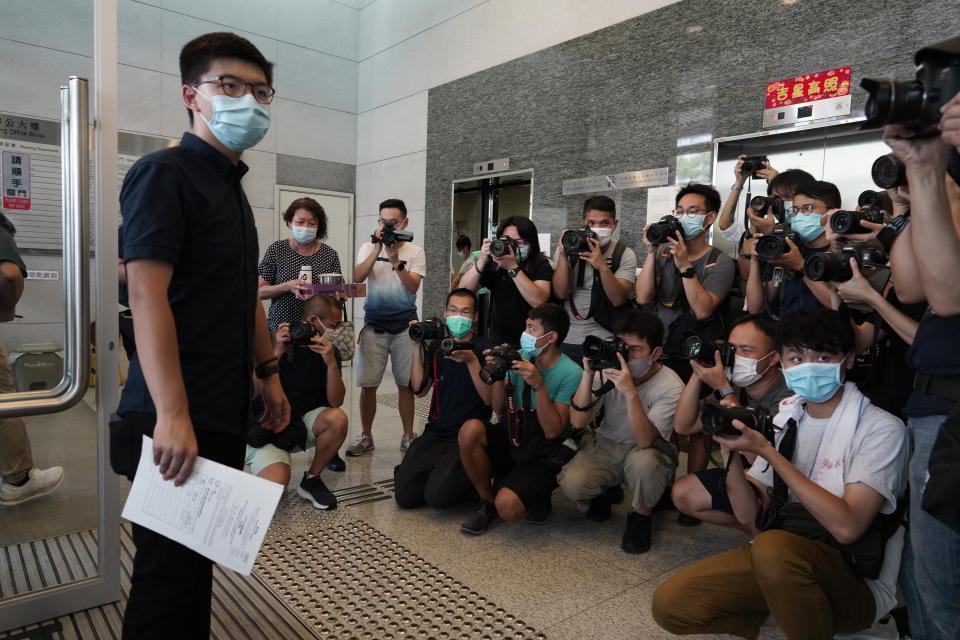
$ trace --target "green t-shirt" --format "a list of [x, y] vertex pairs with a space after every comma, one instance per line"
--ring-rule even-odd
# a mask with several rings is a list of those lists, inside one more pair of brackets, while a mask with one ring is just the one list
[[[554, 401], [569, 405], [579, 385], [583, 369], [565, 354], [561, 354], [560, 360], [551, 368], [540, 372], [544, 380], [549, 397]], [[523, 391], [526, 387], [525, 381], [514, 372], [510, 371], [506, 380], [514, 384], [514, 399], [517, 408], [536, 410], [536, 394], [530, 393], [530, 407], [522, 406], [523, 398]], [[568, 423], [561, 437], [566, 437], [573, 431]]]

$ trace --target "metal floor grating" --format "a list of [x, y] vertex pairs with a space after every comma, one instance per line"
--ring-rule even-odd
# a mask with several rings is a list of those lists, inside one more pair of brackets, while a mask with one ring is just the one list
[[450, 576], [375, 528], [341, 510], [320, 512], [301, 500], [287, 499], [282, 502], [255, 567], [256, 574], [280, 595], [321, 638], [337, 638], [390, 640], [398, 638], [478, 639], [543, 639], [545, 635]]
[[385, 500], [392, 498], [394, 493], [394, 480], [392, 479], [378, 481], [373, 483], [338, 489], [331, 491], [337, 497], [338, 507], [344, 507]]
[[[415, 416], [425, 423], [429, 418], [431, 393], [421, 398], [414, 397], [415, 402], [414, 411]], [[377, 403], [395, 409], [399, 409], [398, 393], [389, 393], [387, 394], [377, 394], [376, 399]]]

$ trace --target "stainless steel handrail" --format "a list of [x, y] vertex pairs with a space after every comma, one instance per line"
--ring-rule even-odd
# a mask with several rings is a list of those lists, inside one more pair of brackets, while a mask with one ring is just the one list
[[65, 410], [81, 400], [88, 386], [90, 339], [90, 258], [88, 254], [89, 240], [89, 85], [87, 79], [71, 75], [67, 86], [61, 88], [61, 175], [62, 183], [63, 283], [65, 318], [64, 372], [62, 380], [53, 388], [41, 391], [0, 394], [0, 418], [53, 413]]

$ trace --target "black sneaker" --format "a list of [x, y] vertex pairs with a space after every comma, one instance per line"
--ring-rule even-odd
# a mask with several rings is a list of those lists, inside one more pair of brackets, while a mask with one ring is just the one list
[[335, 453], [332, 459], [327, 463], [326, 468], [330, 470], [336, 472], [343, 472], [346, 466], [344, 460], [340, 457], [338, 453]]
[[485, 532], [489, 527], [498, 517], [496, 507], [491, 503], [485, 501], [481, 501], [479, 508], [461, 524], [461, 531], [475, 535], [479, 535]]
[[623, 502], [624, 498], [624, 493], [623, 488], [620, 484], [614, 485], [616, 486], [609, 487], [604, 491], [611, 505], [619, 504]]
[[611, 518], [611, 502], [606, 490], [605, 492], [591, 499], [588, 510], [586, 514], [587, 519], [596, 522], [604, 522]]
[[552, 510], [552, 501], [548, 499], [545, 504], [527, 511], [525, 518], [528, 523], [538, 525], [544, 525], [549, 521]]
[[651, 546], [652, 528], [652, 521], [650, 516], [631, 511], [628, 515], [626, 525], [621, 544], [621, 549], [627, 553], [638, 554], [643, 553], [649, 550]]
[[315, 508], [323, 510], [331, 510], [336, 508], [337, 504], [337, 499], [327, 487], [319, 476], [315, 476], [309, 479], [306, 471], [297, 490], [298, 495], [310, 501]]
[[700, 525], [701, 521], [695, 517], [686, 514], [682, 512], [678, 514], [677, 523], [682, 526], [689, 527]]

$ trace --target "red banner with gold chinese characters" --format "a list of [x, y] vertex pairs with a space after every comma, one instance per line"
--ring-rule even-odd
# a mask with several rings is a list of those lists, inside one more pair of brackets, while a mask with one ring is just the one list
[[845, 96], [850, 93], [851, 67], [842, 67], [769, 83], [766, 88], [766, 101], [765, 108], [769, 109]]

